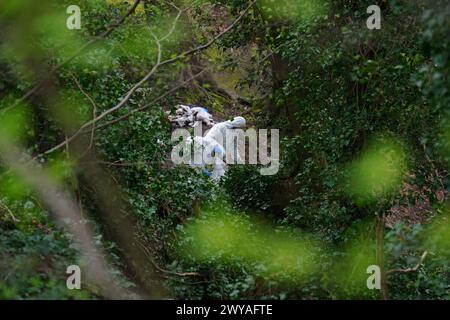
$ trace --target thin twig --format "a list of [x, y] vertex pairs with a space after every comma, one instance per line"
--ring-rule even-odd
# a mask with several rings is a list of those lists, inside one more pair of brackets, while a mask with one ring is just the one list
[[97, 106], [94, 100], [93, 99], [83, 88], [73, 73], [70, 72], [70, 74], [79, 89], [86, 97], [90, 102], [93, 108], [92, 114], [92, 118], [93, 120], [91, 132], [90, 143], [88, 147], [85, 151], [81, 156], [81, 159], [85, 154], [85, 153], [89, 151], [93, 146], [95, 133], [95, 127], [96, 123], [95, 120], [97, 116]]
[[182, 10], [179, 8], [174, 4], [170, 2], [169, 4], [175, 8], [178, 12], [178, 13], [173, 22], [172, 21], [172, 26], [168, 33], [160, 39], [160, 42], [162, 42], [171, 36], [175, 30], [176, 26], [177, 23], [181, 15], [186, 9]]

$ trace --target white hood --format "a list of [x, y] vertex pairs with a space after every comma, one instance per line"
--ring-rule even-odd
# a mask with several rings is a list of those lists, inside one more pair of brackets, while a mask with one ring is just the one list
[[231, 122], [230, 120], [231, 125], [235, 128], [244, 128], [246, 126], [246, 122], [245, 118], [238, 116], [239, 117], [235, 117]]

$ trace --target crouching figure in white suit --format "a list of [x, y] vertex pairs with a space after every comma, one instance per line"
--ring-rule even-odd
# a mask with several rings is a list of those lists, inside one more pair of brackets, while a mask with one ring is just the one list
[[[210, 129], [204, 137], [196, 136], [193, 138], [189, 137], [186, 141], [187, 146], [194, 147], [193, 159], [191, 159], [190, 164], [192, 167], [201, 168], [213, 179], [218, 181], [227, 173], [227, 152], [231, 152], [235, 153], [234, 159], [239, 158], [239, 153], [235, 150], [225, 150], [227, 136], [230, 132], [229, 130], [245, 127], [246, 123], [245, 119], [242, 117], [235, 117], [234, 120], [222, 122], [215, 125]], [[214, 169], [211, 174], [206, 167], [211, 165]]]
[[[196, 136], [194, 139], [188, 137], [187, 143], [190, 145], [194, 144], [194, 156], [193, 161], [191, 164], [192, 167], [202, 168], [205, 173], [209, 175], [212, 179], [218, 181], [226, 174], [227, 166], [225, 162], [226, 154], [224, 149], [218, 142], [213, 139], [205, 137]], [[212, 165], [214, 169], [212, 173], [206, 169], [208, 165]]]

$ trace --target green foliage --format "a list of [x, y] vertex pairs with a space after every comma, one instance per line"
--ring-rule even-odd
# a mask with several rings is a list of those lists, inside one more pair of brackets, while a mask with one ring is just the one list
[[183, 297], [196, 298], [205, 297], [225, 299], [241, 299], [254, 297], [254, 291], [259, 292], [259, 298], [266, 299], [282, 299], [297, 297], [297, 288], [305, 284], [322, 266], [317, 260], [317, 255], [321, 248], [315, 240], [299, 231], [281, 227], [275, 228], [231, 209], [227, 203], [222, 200], [207, 207], [200, 217], [189, 219], [188, 224], [178, 227], [177, 244], [173, 253], [177, 258], [170, 268], [201, 272], [206, 279], [205, 284], [189, 288], [177, 284], [174, 289]]
[[95, 288], [84, 287], [80, 290], [68, 290], [66, 284], [66, 268], [71, 265], [82, 265], [77, 244], [64, 229], [56, 226], [49, 218], [49, 214], [43, 207], [34, 191], [17, 176], [9, 174], [1, 176], [0, 183], [0, 299], [90, 299], [95, 298]]
[[139, 215], [145, 220], [154, 217], [158, 214], [167, 215], [175, 219], [189, 212], [194, 200], [204, 201], [211, 198], [214, 189], [212, 181], [205, 175], [187, 167], [181, 166], [173, 166], [170, 159], [170, 153], [174, 144], [170, 141], [171, 129], [163, 111], [159, 110], [151, 114], [142, 114], [133, 116], [126, 122], [113, 127], [107, 130], [98, 143], [106, 160], [116, 161], [118, 172], [125, 191], [130, 195], [129, 200]]
[[234, 205], [239, 209], [269, 213], [273, 210], [271, 204], [271, 200], [269, 196], [278, 176], [261, 176], [258, 166], [244, 165], [237, 165], [231, 167], [222, 184], [226, 191], [226, 193]]
[[[79, 263], [77, 251], [72, 242], [63, 231], [49, 225], [44, 218], [36, 216], [31, 219], [27, 217], [30, 213], [21, 212], [19, 227], [12, 222], [6, 222], [0, 218], [0, 273], [2, 280], [0, 284], [0, 299], [86, 299], [93, 298], [92, 292], [86, 289], [80, 290], [68, 290], [66, 286], [66, 277], [65, 270], [70, 265]], [[24, 209], [30, 212], [34, 204], [27, 202]], [[13, 209], [18, 207], [14, 205]]]
[[370, 146], [357, 161], [351, 164], [347, 170], [347, 175], [349, 176], [348, 189], [348, 193], [355, 197], [358, 204], [362, 205], [366, 202], [370, 202], [375, 201], [382, 197], [389, 196], [398, 190], [407, 170], [405, 160], [406, 157], [402, 148], [399, 144], [385, 139]]
[[[449, 299], [450, 295], [450, 282], [448, 261], [449, 253], [447, 247], [447, 252], [443, 251], [435, 242], [426, 241], [428, 227], [424, 227], [420, 224], [410, 227], [398, 223], [386, 236], [387, 243], [386, 247], [386, 251], [393, 269], [403, 269], [412, 268], [419, 263], [421, 256], [426, 249], [428, 254], [424, 260], [422, 266], [415, 272], [397, 274], [390, 277], [390, 294], [393, 299]], [[436, 230], [433, 230], [432, 235], [437, 236]], [[440, 235], [445, 237], [445, 233]]]
[[[314, 20], [274, 24], [269, 27], [256, 19], [252, 22], [259, 27], [254, 33], [273, 49], [276, 55], [279, 78], [272, 96], [272, 106], [261, 119], [261, 126], [281, 127], [285, 137], [282, 146], [282, 175], [294, 179], [297, 185], [297, 194], [285, 208], [283, 223], [308, 229], [335, 244], [345, 243], [350, 239], [346, 232], [357, 219], [373, 216], [377, 212], [386, 212], [395, 201], [400, 201], [399, 187], [406, 169], [417, 174], [419, 187], [428, 187], [433, 195], [444, 184], [448, 189], [448, 179], [439, 186], [427, 178], [436, 167], [428, 165], [430, 157], [439, 170], [445, 170], [439, 162], [448, 158], [448, 103], [448, 41], [442, 41], [448, 38], [448, 5], [441, 3], [427, 7], [422, 4], [415, 6], [402, 2], [389, 2], [382, 7], [383, 21], [381, 30], [375, 32], [365, 28], [366, 10], [371, 1], [338, 1], [331, 5], [327, 16], [317, 16]], [[413, 278], [423, 289], [428, 283], [431, 297], [445, 297], [448, 292], [448, 279], [442, 263], [446, 260], [441, 251], [425, 277], [420, 272], [391, 276], [395, 287], [393, 298], [419, 297], [423, 293], [411, 292], [409, 284], [402, 297], [401, 283]], [[232, 182], [226, 187], [235, 203], [253, 203], [252, 198], [259, 199], [254, 206], [259, 208], [260, 195], [251, 196], [265, 184], [265, 177], [249, 174], [231, 174]], [[382, 164], [387, 152], [381, 151], [371, 157], [365, 157], [371, 141], [380, 136], [391, 136], [408, 147], [397, 154], [398, 171], [393, 172]], [[395, 186], [389, 194], [372, 194], [372, 201], [361, 201], [368, 195], [367, 188], [372, 189], [378, 184], [395, 180]], [[327, 293], [334, 297], [350, 297], [357, 292], [363, 297], [364, 293], [339, 286]], [[406, 16], [422, 16], [422, 20], [405, 22]], [[358, 158], [363, 160], [349, 170], [344, 170]], [[353, 192], [349, 192], [348, 173], [353, 181]], [[282, 178], [269, 189], [281, 188]], [[271, 199], [262, 206], [269, 209], [273, 203]], [[343, 253], [343, 248], [337, 248], [336, 259]], [[247, 188], [248, 178], [256, 188]], [[390, 262], [401, 264], [400, 256]], [[281, 65], [290, 72], [283, 74]], [[410, 249], [402, 248], [403, 254]]]
[[248, 217], [236, 213], [232, 214], [215, 210], [211, 211], [202, 211], [202, 219], [197, 219], [185, 227], [185, 236], [190, 244], [186, 246], [181, 245], [180, 252], [181, 256], [186, 254], [202, 261], [216, 261], [222, 264], [233, 263], [235, 259], [251, 264], [258, 263], [257, 272], [270, 278], [285, 280], [287, 278], [292, 281], [306, 278], [314, 272], [315, 266], [312, 262], [315, 253], [319, 245], [306, 236], [299, 233], [281, 229], [275, 230], [271, 227], [260, 223], [248, 221]]

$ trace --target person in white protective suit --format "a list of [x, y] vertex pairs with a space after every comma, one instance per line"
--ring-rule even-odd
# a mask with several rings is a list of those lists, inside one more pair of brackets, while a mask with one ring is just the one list
[[[188, 138], [187, 142], [190, 146], [194, 142], [194, 158], [191, 164], [192, 167], [203, 168], [205, 173], [213, 179], [217, 181], [221, 179], [221, 177], [225, 175], [226, 171], [225, 156], [225, 151], [223, 147], [215, 140], [211, 138], [197, 136], [193, 138]], [[214, 169], [212, 173], [207, 170], [206, 167], [208, 165], [213, 165]]]
[[[216, 156], [216, 162], [215, 169], [213, 173], [213, 178], [216, 180], [220, 180], [225, 174], [227, 170], [226, 159], [226, 155], [228, 151], [226, 149], [227, 130], [242, 128], [246, 127], [246, 122], [245, 118], [241, 117], [236, 117], [231, 121], [227, 121], [219, 123], [215, 125], [208, 131], [203, 139], [205, 141], [211, 141], [217, 149], [218, 152], [215, 154], [220, 156], [220, 158]], [[239, 158], [239, 153], [235, 150], [229, 150], [229, 152], [235, 152], [235, 157]], [[210, 151], [214, 149], [209, 148]]]
[[219, 123], [213, 126], [207, 133], [205, 137], [214, 139], [215, 140], [220, 143], [221, 143], [222, 146], [226, 146], [225, 142], [227, 129], [243, 128], [246, 126], [246, 122], [245, 118], [241, 117], [236, 117], [231, 121], [227, 121]]
[[210, 138], [202, 137], [194, 137], [195, 144], [194, 147], [194, 167], [197, 166], [204, 168], [209, 165], [212, 165], [214, 169], [212, 173], [207, 170], [203, 171], [210, 176], [214, 180], [220, 180], [224, 176], [226, 171], [225, 156], [225, 149], [215, 140]]
[[[231, 129], [244, 128], [246, 124], [246, 120], [242, 117], [236, 117], [231, 121], [227, 121], [216, 124], [208, 131], [205, 137], [196, 136], [192, 139], [190, 136], [186, 141], [186, 143], [191, 146], [193, 143], [194, 149], [194, 158], [191, 164], [192, 167], [197, 168], [203, 168], [205, 173], [209, 175], [214, 180], [218, 181], [225, 175], [227, 170], [226, 157], [226, 140], [227, 130]], [[209, 165], [213, 165], [214, 169], [212, 173], [205, 168]]]
[[[238, 116], [231, 121], [227, 121], [219, 123], [215, 125], [206, 133], [205, 138], [213, 139], [219, 143], [223, 148], [226, 152], [227, 142], [226, 144], [227, 136], [227, 130], [245, 128], [246, 124], [245, 118]], [[236, 153], [236, 150], [232, 151]]]

